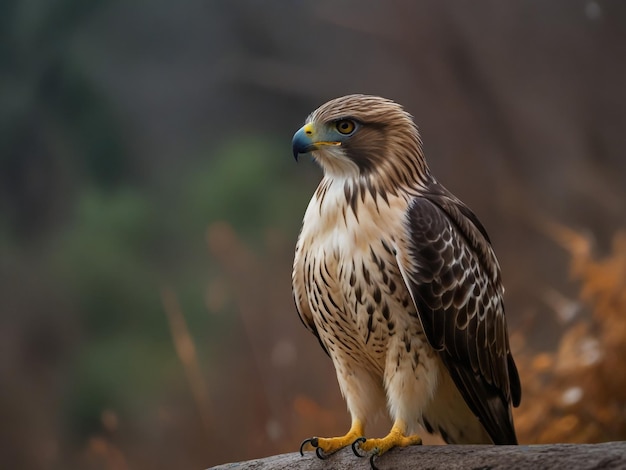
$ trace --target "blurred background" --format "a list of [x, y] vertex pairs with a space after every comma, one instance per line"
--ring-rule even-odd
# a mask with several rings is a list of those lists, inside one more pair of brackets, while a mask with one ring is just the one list
[[[430, 167], [439, 180], [473, 208], [489, 231], [502, 266], [511, 339], [523, 381], [523, 401], [515, 416], [521, 443], [626, 440], [626, 218], [626, 3], [619, 0], [487, 1], [230, 1], [2, 0], [0, 8], [0, 467], [19, 469], [192, 469], [295, 450], [306, 436], [343, 434], [350, 423], [329, 359], [299, 321], [291, 297], [291, 261], [302, 216], [322, 172], [306, 159], [294, 164], [290, 140], [309, 112], [329, 99], [348, 93], [378, 94], [401, 102], [419, 123]], [[382, 419], [371, 435], [385, 432], [387, 423]]]

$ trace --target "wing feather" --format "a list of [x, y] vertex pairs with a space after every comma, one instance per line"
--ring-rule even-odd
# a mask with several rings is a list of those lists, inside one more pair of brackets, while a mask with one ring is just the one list
[[409, 238], [403, 252], [398, 252], [398, 262], [417, 309], [425, 334], [433, 348], [438, 351], [442, 360], [469, 407], [478, 417], [495, 444], [516, 444], [517, 440], [512, 422], [511, 403], [515, 406], [519, 405], [521, 390], [517, 370], [510, 352], [505, 320], [499, 267], [485, 230], [476, 217], [465, 205], [438, 185], [435, 192], [412, 199], [407, 215]]

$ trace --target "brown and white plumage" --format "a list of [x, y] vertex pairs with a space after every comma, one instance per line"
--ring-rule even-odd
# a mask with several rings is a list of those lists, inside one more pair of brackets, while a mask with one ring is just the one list
[[361, 443], [361, 448], [383, 452], [392, 446], [418, 443], [419, 438], [401, 440], [421, 425], [429, 432], [439, 433], [449, 443], [517, 444], [510, 408], [519, 404], [521, 392], [518, 374], [509, 347], [503, 303], [500, 269], [485, 229], [470, 209], [434, 179], [423, 156], [419, 134], [411, 116], [391, 100], [365, 95], [350, 95], [328, 102], [312, 113], [304, 127], [293, 136], [294, 155], [310, 152], [325, 174], [307, 209], [296, 249], [293, 274], [293, 293], [301, 320], [316, 336], [333, 361], [340, 387], [352, 416], [352, 428], [345, 437], [307, 440], [324, 453], [335, 451], [363, 433], [368, 419], [387, 407], [395, 425], [388, 437]]

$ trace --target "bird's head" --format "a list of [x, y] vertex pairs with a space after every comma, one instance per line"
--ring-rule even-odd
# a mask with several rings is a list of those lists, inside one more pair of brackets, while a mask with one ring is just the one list
[[395, 102], [380, 97], [364, 95], [349, 95], [329, 101], [310, 114], [304, 126], [295, 133], [292, 143], [294, 156], [297, 160], [299, 154], [311, 153], [315, 160], [319, 162], [327, 175], [346, 178], [362, 176], [386, 175], [388, 177], [410, 181], [423, 179], [429, 173], [422, 154], [420, 137], [411, 115]]

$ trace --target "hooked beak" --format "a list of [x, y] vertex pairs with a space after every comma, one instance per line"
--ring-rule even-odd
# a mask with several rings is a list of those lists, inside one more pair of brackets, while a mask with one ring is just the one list
[[341, 145], [342, 142], [318, 140], [316, 128], [311, 122], [305, 125], [294, 134], [292, 141], [292, 149], [295, 160], [298, 161], [299, 154], [308, 153], [317, 150], [320, 146], [324, 145], [337, 146]]
[[313, 140], [314, 133], [312, 124], [306, 124], [295, 133], [292, 140], [292, 148], [294, 157], [297, 162], [299, 154], [311, 152], [317, 148]]

